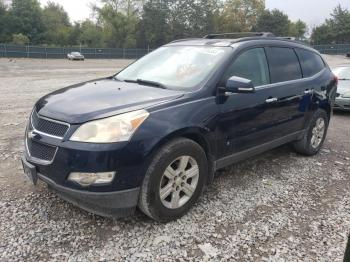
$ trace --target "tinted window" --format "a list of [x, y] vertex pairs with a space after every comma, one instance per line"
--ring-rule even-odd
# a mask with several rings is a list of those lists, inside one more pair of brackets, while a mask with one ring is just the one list
[[296, 49], [298, 55], [300, 60], [303, 72], [304, 77], [310, 77], [318, 73], [324, 69], [325, 65], [321, 57], [317, 54], [313, 52], [306, 50], [300, 49]]
[[266, 48], [270, 68], [271, 80], [272, 83], [282, 82], [286, 81], [299, 79], [302, 78], [301, 68], [299, 62], [298, 58], [294, 50], [289, 48], [278, 48], [272, 47], [272, 48]]
[[254, 86], [258, 86], [265, 85], [270, 83], [269, 76], [268, 66], [266, 56], [263, 48], [254, 48], [256, 49], [251, 49], [243, 53], [230, 65], [228, 69], [225, 73], [220, 85], [224, 86], [226, 82], [230, 77], [235, 76], [242, 77], [250, 80], [253, 82]]

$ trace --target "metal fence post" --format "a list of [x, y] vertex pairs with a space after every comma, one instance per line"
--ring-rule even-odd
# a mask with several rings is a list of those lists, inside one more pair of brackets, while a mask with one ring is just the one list
[[4, 44], [4, 57], [7, 57], [7, 46], [8, 45]]
[[123, 48], [123, 59], [125, 59], [125, 48]]

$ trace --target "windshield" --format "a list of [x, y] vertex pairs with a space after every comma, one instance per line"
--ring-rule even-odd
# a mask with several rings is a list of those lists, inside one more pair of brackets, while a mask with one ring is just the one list
[[188, 90], [195, 89], [200, 83], [208, 78], [213, 70], [224, 58], [231, 49], [227, 47], [190, 46], [168, 46], [166, 47], [162, 47], [147, 55], [134, 63], [118, 74], [114, 77], [118, 80], [125, 81], [145, 82], [150, 81], [164, 87], [179, 90]]
[[72, 55], [82, 55], [78, 52], [72, 52]]
[[338, 67], [333, 70], [333, 73], [337, 76], [339, 80], [350, 80], [350, 67]]

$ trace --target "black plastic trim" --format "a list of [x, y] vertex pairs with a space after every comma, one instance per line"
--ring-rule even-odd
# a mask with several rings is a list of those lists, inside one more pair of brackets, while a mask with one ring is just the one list
[[63, 199], [89, 212], [105, 217], [111, 217], [116, 218], [130, 216], [135, 212], [138, 201], [139, 194], [140, 188], [136, 188], [122, 191], [112, 192], [105, 192], [99, 193], [72, 189], [59, 185], [50, 179], [39, 173], [38, 174], [39, 179], [43, 181], [48, 184], [50, 190], [51, 190]]
[[233, 154], [217, 160], [215, 162], [215, 169], [217, 170], [233, 164], [246, 159], [252, 156], [256, 155], [290, 142], [300, 139], [306, 131], [302, 130], [272, 141], [252, 148], [246, 150], [238, 153]]

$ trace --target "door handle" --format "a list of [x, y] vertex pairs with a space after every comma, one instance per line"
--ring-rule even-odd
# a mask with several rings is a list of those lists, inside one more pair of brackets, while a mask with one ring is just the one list
[[278, 100], [278, 98], [273, 97], [275, 98], [270, 98], [266, 99], [266, 103], [271, 103], [279, 101]]

